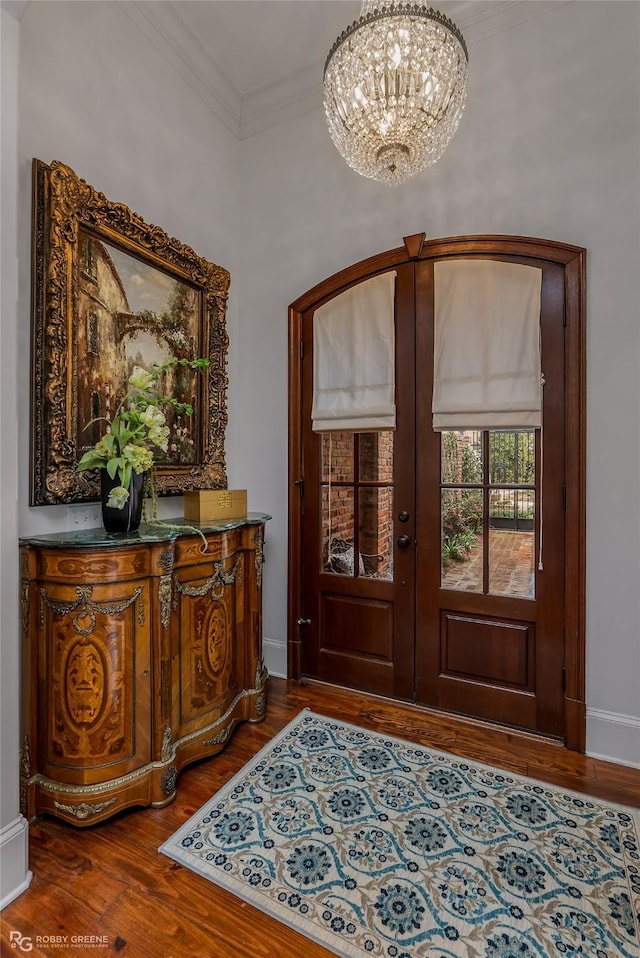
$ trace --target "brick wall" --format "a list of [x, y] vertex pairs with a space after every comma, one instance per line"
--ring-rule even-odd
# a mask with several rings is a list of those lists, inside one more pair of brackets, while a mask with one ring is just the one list
[[[393, 487], [359, 487], [359, 520], [358, 533], [360, 553], [367, 556], [382, 555], [382, 560], [365, 561], [366, 572], [381, 575], [390, 575], [392, 556], [393, 508]], [[328, 484], [322, 487], [322, 520], [323, 564], [327, 565], [329, 536], [345, 539], [352, 544], [354, 540], [354, 493], [352, 487], [332, 486], [330, 504]], [[389, 432], [360, 434], [358, 473], [360, 481], [373, 480], [393, 482], [393, 434]], [[334, 433], [331, 437], [324, 435], [322, 441], [323, 460], [322, 475], [323, 482], [355, 481], [354, 436], [349, 433]]]

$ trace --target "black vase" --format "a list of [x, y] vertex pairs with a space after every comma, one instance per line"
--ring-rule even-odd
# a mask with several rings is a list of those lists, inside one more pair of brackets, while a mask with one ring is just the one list
[[101, 497], [103, 525], [107, 533], [126, 533], [136, 531], [140, 524], [142, 512], [144, 474], [132, 472], [129, 490], [129, 497], [122, 509], [107, 506], [109, 495], [112, 489], [120, 485], [120, 479], [117, 472], [114, 479], [111, 479], [106, 469], [101, 469]]

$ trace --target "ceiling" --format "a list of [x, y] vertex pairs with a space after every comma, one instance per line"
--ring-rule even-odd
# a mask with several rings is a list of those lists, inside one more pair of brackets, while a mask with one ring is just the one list
[[[242, 139], [321, 104], [323, 63], [336, 37], [360, 14], [360, 0], [113, 0], [131, 18], [233, 134]], [[434, 0], [434, 5], [453, 20], [461, 30], [470, 49], [471, 69], [473, 62], [473, 44], [536, 17], [543, 15], [572, 0]], [[13, 0], [2, 0], [2, 6], [20, 20], [29, 4]]]
[[337, 36], [346, 26], [358, 17], [361, 4], [356, 0], [263, 0], [216, 0], [212, 2], [197, 0], [180, 0], [173, 4], [178, 16], [194, 38], [200, 42], [243, 96], [276, 82], [310, 64], [321, 64]]

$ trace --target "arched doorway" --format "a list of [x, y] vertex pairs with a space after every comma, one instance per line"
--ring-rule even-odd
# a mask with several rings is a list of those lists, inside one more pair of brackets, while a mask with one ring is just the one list
[[[290, 502], [289, 677], [319, 679], [523, 728], [562, 740], [567, 747], [584, 751], [584, 284], [585, 250], [546, 240], [499, 236], [462, 237], [426, 242], [421, 235], [405, 238], [405, 246], [375, 256], [334, 275], [299, 298], [290, 308]], [[540, 325], [544, 392], [542, 429], [493, 429], [434, 431], [431, 422], [434, 334], [434, 264], [459, 259], [488, 260], [535, 266], [542, 271]], [[313, 318], [315, 310], [349, 288], [392, 269], [395, 273], [396, 430], [388, 433], [314, 433], [310, 427], [313, 378]]]

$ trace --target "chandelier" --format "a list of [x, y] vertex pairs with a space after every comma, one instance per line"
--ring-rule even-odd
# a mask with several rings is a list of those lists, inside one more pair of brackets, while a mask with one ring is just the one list
[[389, 184], [396, 184], [436, 163], [457, 129], [466, 99], [468, 56], [465, 42], [457, 26], [441, 13], [426, 6], [426, 0], [414, 0], [404, 3], [393, 0], [364, 0], [359, 19], [345, 29], [335, 42], [326, 60], [324, 71], [324, 105], [331, 138], [349, 166], [362, 175]]

